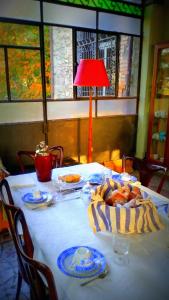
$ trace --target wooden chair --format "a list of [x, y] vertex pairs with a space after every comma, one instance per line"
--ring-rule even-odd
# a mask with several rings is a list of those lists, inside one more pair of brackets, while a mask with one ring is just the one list
[[156, 192], [160, 193], [162, 189], [164, 183], [167, 178], [167, 168], [161, 165], [160, 165], [153, 163], [152, 163], [145, 159], [141, 159], [134, 157], [127, 156], [123, 155], [122, 162], [123, 173], [126, 169], [126, 161], [128, 160], [132, 160], [133, 162], [133, 168], [134, 170], [138, 170], [139, 175], [139, 179], [142, 185], [148, 187], [153, 176], [159, 174], [160, 181], [158, 183], [156, 190]]
[[[60, 167], [64, 164], [63, 163], [64, 150], [62, 146], [53, 146], [48, 148], [51, 154], [52, 152], [52, 167], [55, 168]], [[17, 159], [20, 169], [21, 173], [25, 173], [26, 171], [24, 160], [25, 157], [30, 158], [34, 165], [35, 153], [35, 151], [23, 150], [21, 150], [17, 152]]]
[[[39, 262], [33, 259], [27, 254], [23, 245], [27, 245], [28, 242], [29, 244], [31, 239], [30, 236], [29, 232], [25, 218], [23, 212], [19, 209], [15, 214], [14, 220], [14, 224], [15, 232], [17, 243], [17, 248], [20, 254], [20, 257], [25, 270], [26, 270], [26, 274], [28, 279], [28, 283], [30, 287], [31, 295], [31, 299], [34, 300], [45, 300], [47, 299], [52, 300], [56, 300], [58, 299], [56, 290], [53, 276], [51, 270], [46, 265]], [[18, 228], [20, 228], [20, 224], [23, 231], [23, 238], [20, 236]], [[43, 278], [44, 280], [41, 279]]]
[[[18, 300], [21, 288], [22, 283], [22, 279], [26, 282], [28, 283], [27, 272], [26, 274], [25, 269], [21, 259], [19, 250], [18, 249], [16, 237], [14, 227], [14, 216], [18, 209], [14, 204], [13, 198], [10, 189], [9, 185], [6, 179], [3, 179], [0, 183], [0, 193], [2, 202], [5, 212], [6, 213], [9, 225], [9, 229], [13, 240], [17, 255], [18, 263], [18, 277], [16, 295], [15, 299]], [[30, 239], [24, 247], [27, 254], [31, 257], [33, 257], [33, 245], [31, 239]], [[20, 236], [22, 236], [22, 234], [20, 231]]]

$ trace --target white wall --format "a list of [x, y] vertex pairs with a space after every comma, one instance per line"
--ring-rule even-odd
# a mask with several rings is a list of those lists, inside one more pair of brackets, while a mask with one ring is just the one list
[[39, 3], [38, 1], [28, 0], [0, 0], [0, 17], [7, 18], [21, 19], [25, 20], [36, 21], [40, 21], [40, 14]]
[[42, 103], [36, 102], [24, 102], [22, 103], [0, 103], [0, 124], [11, 123], [23, 122], [36, 121], [42, 121], [43, 119], [43, 110]]

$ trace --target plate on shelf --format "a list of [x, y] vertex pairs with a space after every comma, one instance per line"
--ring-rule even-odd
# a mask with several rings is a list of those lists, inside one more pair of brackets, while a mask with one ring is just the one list
[[23, 202], [27, 203], [36, 204], [42, 203], [46, 201], [48, 197], [48, 193], [47, 192], [39, 191], [37, 197], [35, 193], [26, 193], [22, 198]]
[[[77, 278], [89, 278], [95, 276], [97, 276], [105, 270], [106, 266], [106, 261], [104, 255], [97, 250], [93, 248], [85, 246], [77, 246], [66, 249], [59, 256], [57, 260], [57, 263], [58, 267], [65, 275]], [[76, 251], [81, 247], [85, 248], [90, 251], [91, 255], [91, 263], [89, 268], [89, 266], [84, 268], [81, 267], [81, 265], [76, 266], [72, 265], [72, 262], [74, 258]]]

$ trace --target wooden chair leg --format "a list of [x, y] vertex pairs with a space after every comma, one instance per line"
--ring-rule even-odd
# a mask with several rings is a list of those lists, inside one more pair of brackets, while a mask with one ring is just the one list
[[19, 300], [19, 297], [22, 283], [22, 277], [19, 271], [18, 270], [18, 275], [17, 288], [15, 300]]

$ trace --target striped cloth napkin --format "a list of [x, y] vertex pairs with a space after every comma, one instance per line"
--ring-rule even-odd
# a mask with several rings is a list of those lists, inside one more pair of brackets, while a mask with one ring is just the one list
[[[89, 222], [91, 227], [94, 232], [102, 231], [117, 232], [124, 234], [141, 233], [154, 232], [163, 229], [164, 227], [157, 210], [150, 197], [149, 196], [142, 201], [137, 200], [137, 207], [132, 208], [130, 207], [115, 207], [107, 205], [104, 199], [106, 194], [111, 188], [113, 189], [117, 188], [117, 184], [113, 180], [109, 180], [105, 185], [99, 186], [95, 192], [92, 196], [92, 200], [88, 208], [88, 212]], [[131, 190], [135, 187], [129, 185]], [[119, 187], [123, 183], [118, 183]]]

